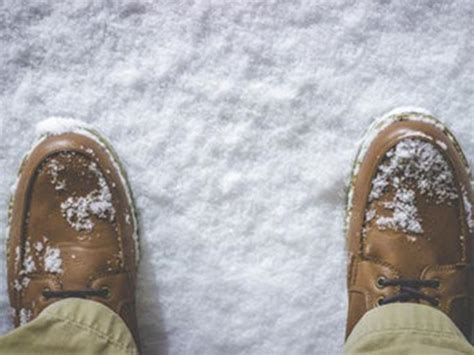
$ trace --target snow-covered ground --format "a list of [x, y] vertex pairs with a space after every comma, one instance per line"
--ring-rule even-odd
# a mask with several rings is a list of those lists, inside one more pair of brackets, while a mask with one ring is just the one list
[[[334, 354], [342, 350], [346, 312], [345, 261], [343, 226], [345, 185], [359, 137], [373, 118], [401, 104], [426, 107], [447, 123], [458, 137], [470, 160], [474, 160], [473, 23], [474, 4], [471, 0], [447, 1], [379, 0], [261, 1], [45, 1], [23, 2], [8, 0], [0, 2], [0, 230], [5, 230], [9, 193], [20, 159], [33, 142], [35, 123], [50, 116], [73, 117], [94, 125], [111, 140], [127, 168], [140, 213], [142, 253], [138, 295], [140, 328], [145, 354]], [[0, 274], [0, 333], [10, 330], [4, 262]], [[4, 238], [2, 234], [0, 254], [4, 259]]]

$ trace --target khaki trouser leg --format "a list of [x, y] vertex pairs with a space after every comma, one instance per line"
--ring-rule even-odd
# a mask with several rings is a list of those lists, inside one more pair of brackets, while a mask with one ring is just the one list
[[474, 349], [455, 325], [445, 314], [435, 308], [420, 304], [398, 303], [376, 308], [366, 313], [353, 330], [345, 345], [345, 354], [474, 354]]
[[138, 354], [132, 335], [125, 324], [119, 316], [100, 303], [88, 300], [71, 298], [55, 302], [44, 310], [37, 318], [23, 326], [16, 329], [5, 335], [0, 337], [0, 354], [86, 354], [90, 355], [97, 354]]

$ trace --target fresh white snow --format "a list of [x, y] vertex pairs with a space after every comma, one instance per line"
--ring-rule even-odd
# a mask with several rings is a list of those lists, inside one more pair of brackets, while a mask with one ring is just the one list
[[470, 232], [473, 233], [474, 231], [474, 224], [473, 211], [473, 207], [471, 202], [465, 189], [463, 189], [462, 194], [463, 201], [466, 219]]
[[[436, 204], [450, 203], [454, 200], [458, 199], [461, 193], [456, 187], [452, 170], [447, 160], [432, 142], [416, 138], [404, 138], [391, 149], [387, 151], [372, 182], [372, 186], [369, 196], [369, 202], [376, 201], [388, 192], [393, 192], [393, 197], [391, 201], [384, 202], [383, 208], [392, 212], [390, 216], [379, 216], [375, 222], [380, 229], [391, 229], [418, 234], [423, 233], [423, 229], [416, 204], [416, 190], [419, 195], [430, 199]], [[366, 222], [374, 218], [374, 210], [370, 208], [366, 213]], [[469, 226], [472, 221], [468, 220]], [[467, 212], [465, 217], [469, 218]]]
[[403, 232], [414, 233], [418, 234], [423, 233], [423, 229], [416, 205], [416, 196], [414, 190], [407, 190], [402, 188], [396, 191], [393, 200], [385, 203], [384, 208], [391, 211], [391, 215], [389, 216], [378, 217], [376, 223], [379, 229], [389, 229], [398, 230]]
[[47, 166], [47, 171], [48, 173], [51, 177], [51, 183], [55, 186], [55, 190], [64, 190], [66, 186], [65, 184], [65, 180], [58, 180], [59, 173], [66, 168], [65, 167], [65, 166], [61, 164], [56, 159], [52, 158], [54, 159], [49, 160]]
[[39, 253], [43, 250], [44, 246], [42, 242], [40, 241], [38, 241], [34, 243], [34, 248], [37, 253]]
[[46, 272], [57, 273], [61, 273], [63, 272], [62, 268], [62, 264], [61, 253], [60, 249], [58, 248], [47, 246], [45, 250], [44, 257], [44, 269]]
[[32, 313], [30, 309], [21, 308], [19, 314], [20, 325], [24, 325], [29, 322], [30, 318], [31, 320]]
[[[453, 130], [471, 161], [474, 156], [473, 93], [474, 62], [472, 58], [473, 4], [468, 0], [440, 1], [347, 0], [295, 1], [256, 0], [251, 2], [229, 1], [49, 1], [21, 2], [8, 0], [0, 5], [0, 165], [0, 230], [7, 228], [7, 204], [20, 160], [34, 141], [36, 124], [47, 117], [68, 117], [85, 121], [110, 139], [127, 168], [140, 216], [142, 252], [138, 288], [138, 315], [144, 353], [195, 354], [336, 354], [342, 350], [347, 302], [345, 286], [346, 255], [343, 228], [346, 184], [359, 139], [373, 119], [402, 104], [426, 107]], [[6, 291], [6, 266], [0, 269], [0, 332], [11, 329]], [[0, 242], [0, 255], [4, 255], [4, 243]], [[41, 126], [38, 133], [52, 130]]]
[[48, 135], [58, 135], [62, 133], [77, 131], [81, 131], [88, 128], [89, 128], [90, 130], [91, 126], [84, 122], [70, 118], [58, 117], [53, 116], [38, 123], [35, 127], [35, 131], [37, 136]]
[[113, 221], [115, 214], [115, 209], [112, 204], [112, 196], [108, 185], [103, 174], [95, 162], [92, 162], [88, 168], [97, 178], [98, 189], [95, 189], [85, 196], [69, 196], [61, 205], [61, 212], [71, 226], [73, 228], [78, 231], [91, 231], [95, 225], [92, 220], [92, 216]]
[[[36, 271], [36, 265], [33, 256], [30, 242], [26, 240], [25, 247], [25, 253], [23, 257], [22, 269], [19, 274], [29, 274], [35, 271]], [[17, 257], [19, 257], [19, 255], [17, 252]]]

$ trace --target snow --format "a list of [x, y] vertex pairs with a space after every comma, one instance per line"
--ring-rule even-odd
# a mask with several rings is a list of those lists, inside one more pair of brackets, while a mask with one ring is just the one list
[[[396, 191], [393, 200], [385, 203], [384, 208], [392, 211], [392, 216], [382, 216], [377, 218], [376, 223], [379, 229], [391, 229], [411, 233], [419, 234], [423, 233], [423, 228], [416, 205], [416, 198], [415, 191], [407, 189], [401, 188]], [[368, 213], [373, 210], [369, 210]]]
[[[343, 229], [346, 185], [359, 139], [373, 119], [402, 104], [425, 107], [451, 127], [471, 161], [474, 155], [473, 116], [472, 2], [363, 0], [281, 1], [136, 1], [104, 2], [98, 1], [18, 2], [9, 0], [0, 7], [0, 141], [2, 170], [0, 184], [0, 229], [6, 230], [8, 199], [21, 158], [34, 141], [36, 123], [50, 116], [79, 119], [100, 130], [112, 142], [127, 169], [139, 211], [142, 249], [138, 291], [138, 313], [144, 353], [195, 354], [293, 354], [340, 353], [343, 343], [347, 301], [345, 288], [346, 256]], [[0, 278], [0, 332], [11, 328], [6, 290], [6, 271], [3, 265]], [[40, 126], [39, 133], [53, 129]], [[4, 243], [0, 243], [0, 251], [4, 256]]]
[[62, 273], [63, 271], [61, 267], [62, 265], [62, 260], [60, 255], [61, 253], [59, 248], [55, 248], [53, 247], [47, 246], [45, 250], [44, 259], [44, 269], [46, 272], [57, 273]]
[[36, 125], [36, 136], [49, 135], [58, 135], [64, 133], [84, 130], [85, 128], [89, 128], [91, 127], [84, 122], [70, 118], [58, 117], [49, 117], [48, 119], [40, 122]]
[[[35, 262], [33, 258], [30, 242], [26, 240], [25, 247], [25, 254], [23, 257], [22, 269], [19, 274], [30, 274], [35, 271], [36, 271], [36, 266]], [[16, 256], [19, 257], [19, 251]]]
[[65, 169], [66, 168], [55, 159], [53, 158], [48, 161], [47, 168], [48, 173], [51, 177], [51, 183], [55, 186], [55, 190], [64, 190], [66, 186], [65, 184], [65, 180], [58, 180], [59, 173]]
[[[380, 229], [391, 229], [418, 234], [424, 233], [416, 204], [416, 191], [420, 197], [424, 196], [437, 204], [448, 203], [457, 199], [462, 192], [457, 190], [451, 168], [444, 156], [431, 142], [416, 138], [404, 138], [387, 152], [377, 170], [377, 174], [372, 181], [372, 186], [369, 196], [369, 202], [376, 201], [389, 192], [393, 193], [392, 201], [383, 202], [383, 209], [391, 211], [391, 216], [379, 216], [375, 222]], [[366, 221], [373, 219], [373, 209], [369, 209], [366, 213]]]
[[465, 213], [466, 218], [469, 229], [471, 233], [474, 233], [474, 224], [473, 211], [473, 207], [471, 202], [465, 189], [463, 189], [462, 194], [463, 201]]
[[95, 176], [97, 180], [98, 189], [95, 189], [85, 196], [69, 196], [61, 205], [61, 212], [71, 226], [73, 228], [78, 231], [91, 231], [95, 225], [92, 220], [92, 216], [113, 221], [115, 216], [115, 210], [112, 204], [112, 196], [108, 185], [103, 174], [95, 162], [92, 162], [88, 168]]
[[13, 285], [13, 286], [17, 291], [21, 291], [22, 289], [27, 287], [31, 280], [31, 279], [27, 277], [23, 277], [22, 276], [21, 281], [17, 280], [14, 280]]
[[30, 309], [21, 308], [19, 314], [20, 325], [24, 325], [29, 322], [30, 318], [31, 320], [32, 313]]
[[28, 274], [31, 273], [36, 270], [36, 266], [33, 259], [31, 255], [27, 255], [23, 261], [23, 269], [24, 273]]
[[34, 248], [37, 253], [41, 252], [42, 251], [44, 246], [42, 242], [40, 241], [38, 241], [34, 243]]

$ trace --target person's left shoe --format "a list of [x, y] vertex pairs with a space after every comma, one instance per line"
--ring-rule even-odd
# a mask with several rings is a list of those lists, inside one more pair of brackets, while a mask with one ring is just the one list
[[135, 290], [138, 254], [137, 225], [131, 194], [123, 172], [109, 146], [93, 131], [80, 126], [76, 121], [56, 119], [42, 124], [53, 132], [45, 134], [23, 161], [10, 205], [9, 238], [7, 244], [8, 289], [15, 327], [20, 326], [35, 318], [45, 308], [52, 303], [68, 297], [79, 297], [101, 302], [120, 315], [131, 331], [138, 345], [138, 333], [135, 309]]

